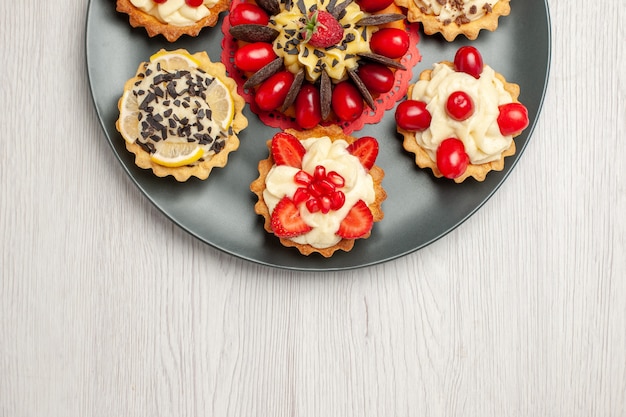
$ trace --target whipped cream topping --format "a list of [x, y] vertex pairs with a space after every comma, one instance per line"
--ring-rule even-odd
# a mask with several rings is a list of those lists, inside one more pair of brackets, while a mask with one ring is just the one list
[[217, 2], [217, 0], [204, 0], [203, 6], [195, 7], [186, 6], [185, 0], [169, 0], [164, 3], [158, 4], [151, 0], [131, 0], [133, 6], [157, 18], [160, 22], [170, 24], [176, 26], [188, 26], [194, 24], [209, 14], [209, 8], [213, 7]]
[[[463, 143], [472, 164], [479, 164], [493, 161], [499, 159], [502, 152], [510, 146], [512, 139], [511, 135], [502, 136], [497, 121], [499, 113], [499, 106], [513, 101], [511, 95], [504, 89], [504, 85], [495, 75], [495, 71], [486, 64], [479, 79], [462, 72], [457, 72], [447, 64], [437, 63], [434, 67], [430, 80], [421, 80], [416, 83], [412, 91], [411, 99], [427, 102], [427, 108], [432, 117], [431, 126], [422, 132], [416, 132], [416, 139], [419, 145], [428, 152], [431, 159], [435, 162], [437, 148], [442, 141], [448, 138], [453, 137], [460, 139]], [[448, 116], [446, 110], [446, 103], [449, 96], [456, 91], [464, 91], [473, 99], [475, 109], [473, 115], [463, 121], [456, 121]]]
[[[367, 16], [356, 3], [351, 3], [340, 17], [339, 22], [344, 26], [344, 34], [342, 42], [338, 45], [332, 47], [319, 49], [301, 41], [300, 33], [303, 25], [301, 19], [304, 15], [297, 5], [292, 2], [286, 2], [287, 6], [281, 2], [281, 12], [270, 19], [270, 26], [279, 31], [279, 36], [273, 41], [273, 49], [278, 56], [283, 58], [286, 68], [294, 74], [304, 67], [307, 79], [313, 82], [319, 78], [323, 67], [331, 79], [338, 81], [347, 78], [347, 70], [358, 67], [357, 54], [371, 52], [369, 40], [376, 27], [356, 27], [355, 24], [361, 19]], [[307, 12], [315, 10], [327, 10], [322, 0], [305, 0], [300, 2], [305, 7]]]
[[[348, 143], [344, 140], [331, 141], [329, 137], [324, 136], [320, 138], [310, 138], [301, 142], [306, 149], [301, 168], [312, 175], [316, 166], [321, 165], [325, 167], [327, 172], [334, 171], [341, 175], [345, 181], [345, 185], [341, 189], [345, 194], [345, 203], [339, 210], [331, 211], [326, 214], [320, 212], [310, 213], [304, 204], [299, 205], [300, 214], [306, 223], [313, 228], [311, 232], [290, 239], [300, 244], [308, 244], [317, 248], [326, 248], [336, 244], [342, 239], [336, 234], [342, 221], [351, 209], [360, 199], [369, 205], [375, 201], [375, 195], [373, 179], [361, 164], [358, 158], [352, 155], [346, 150]], [[294, 176], [300, 169], [284, 165], [273, 165], [266, 178], [266, 188], [263, 193], [264, 200], [271, 214], [279, 201], [286, 196], [292, 199], [297, 188], [301, 186], [294, 181]]]
[[192, 68], [171, 72], [160, 69], [160, 64], [151, 62], [145, 64], [142, 78], [129, 93], [137, 97], [138, 111], [139, 134], [135, 142], [148, 152], [153, 153], [166, 143], [197, 143], [203, 148], [205, 157], [218, 153], [223, 149], [228, 134], [221, 129], [219, 124], [212, 120], [210, 107], [206, 100], [206, 91], [215, 79], [199, 68]]
[[449, 0], [445, 1], [437, 0], [414, 0], [415, 4], [421, 9], [423, 13], [438, 16], [438, 20], [446, 24], [455, 21], [460, 23], [464, 23], [478, 19], [490, 12], [498, 0]]

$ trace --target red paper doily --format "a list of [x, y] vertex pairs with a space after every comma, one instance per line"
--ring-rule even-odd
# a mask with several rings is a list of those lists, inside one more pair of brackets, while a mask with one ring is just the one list
[[[366, 124], [374, 124], [380, 121], [386, 111], [394, 107], [395, 103], [405, 97], [410, 82], [413, 74], [413, 67], [422, 59], [417, 47], [419, 40], [418, 23], [407, 23], [406, 28], [410, 42], [409, 49], [401, 61], [406, 70], [396, 70], [394, 86], [390, 91], [375, 98], [376, 109], [372, 110], [369, 106], [365, 105], [362, 115], [352, 122], [332, 121], [322, 122], [322, 125], [338, 124], [346, 134], [359, 130]], [[290, 128], [301, 130], [295, 119], [289, 117], [278, 111], [267, 112], [259, 109], [254, 100], [254, 89], [244, 89], [243, 85], [247, 78], [234, 64], [234, 55], [237, 49], [237, 40], [231, 36], [229, 30], [231, 26], [228, 17], [223, 19], [222, 30], [223, 34], [221, 59], [230, 77], [236, 81], [238, 88], [238, 92], [246, 101], [252, 110], [265, 125], [282, 129]], [[230, 11], [239, 4], [246, 0], [232, 0]]]

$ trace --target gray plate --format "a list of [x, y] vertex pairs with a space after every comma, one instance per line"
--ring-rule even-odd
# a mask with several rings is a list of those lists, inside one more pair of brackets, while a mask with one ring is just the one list
[[157, 178], [150, 171], [137, 168], [114, 124], [118, 116], [117, 105], [125, 81], [133, 76], [139, 64], [161, 48], [171, 49], [181, 47], [193, 52], [206, 50], [213, 61], [219, 61], [221, 52], [221, 20], [215, 28], [206, 28], [197, 38], [186, 37], [172, 45], [162, 38], [149, 38], [143, 29], [131, 29], [127, 16], [117, 13], [112, 0], [91, 0], [88, 9], [86, 32], [87, 67], [94, 104], [107, 138], [124, 169], [150, 201], [175, 223], [197, 238], [216, 248], [235, 256], [261, 264], [289, 269], [325, 271], [347, 269], [373, 265], [400, 257], [426, 246], [454, 229], [480, 208], [504, 181], [522, 154], [536, 123], [542, 104], [549, 74], [551, 39], [548, 7], [545, 0], [513, 1], [511, 15], [500, 18], [499, 27], [494, 33], [483, 31], [475, 42], [462, 38], [448, 44], [441, 36], [425, 36], [422, 32], [418, 46], [423, 59], [413, 70], [413, 80], [436, 61], [452, 60], [457, 47], [471, 43], [480, 50], [486, 63], [521, 87], [520, 101], [528, 107], [531, 124], [516, 140], [518, 151], [514, 156], [507, 158], [504, 171], [490, 173], [482, 184], [471, 179], [461, 184], [433, 177], [429, 171], [418, 169], [414, 164], [412, 155], [403, 151], [400, 137], [395, 130], [394, 110], [390, 110], [379, 124], [366, 126], [354, 136], [370, 135], [379, 138], [380, 152], [377, 162], [385, 171], [384, 187], [389, 197], [383, 204], [385, 219], [376, 224], [369, 239], [357, 241], [351, 253], [337, 252], [329, 260], [316, 255], [305, 257], [293, 248], [284, 248], [275, 237], [263, 231], [262, 218], [254, 213], [253, 206], [257, 198], [249, 190], [249, 184], [258, 176], [257, 163], [268, 156], [265, 142], [278, 130], [263, 125], [247, 107], [245, 113], [251, 124], [240, 135], [241, 145], [238, 151], [231, 153], [228, 165], [223, 169], [214, 169], [206, 182], [193, 178], [185, 183], [179, 183], [171, 178]]

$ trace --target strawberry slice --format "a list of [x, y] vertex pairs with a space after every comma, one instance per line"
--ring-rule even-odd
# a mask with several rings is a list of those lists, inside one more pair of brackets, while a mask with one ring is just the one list
[[294, 136], [285, 132], [280, 132], [273, 136], [271, 147], [271, 153], [276, 165], [286, 165], [298, 168], [300, 168], [302, 164], [302, 159], [306, 151], [301, 142]]
[[311, 230], [311, 227], [304, 222], [300, 215], [299, 209], [293, 201], [287, 197], [283, 197], [275, 207], [271, 216], [271, 225], [275, 235], [282, 238], [288, 238], [297, 236], [306, 233]]
[[370, 232], [373, 225], [373, 216], [367, 205], [360, 199], [350, 210], [345, 218], [344, 217], [336, 234], [345, 239], [354, 239], [362, 237], [366, 235]]
[[376, 160], [379, 149], [378, 141], [374, 138], [369, 136], [365, 136], [358, 139], [347, 147], [347, 151], [358, 158], [365, 169], [368, 170], [372, 168]]

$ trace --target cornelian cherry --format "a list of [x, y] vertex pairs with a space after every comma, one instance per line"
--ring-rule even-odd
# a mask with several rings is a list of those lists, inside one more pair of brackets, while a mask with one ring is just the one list
[[456, 138], [447, 138], [441, 142], [436, 153], [436, 160], [437, 166], [442, 175], [447, 178], [452, 179], [459, 177], [465, 172], [469, 163], [469, 157], [465, 151], [464, 145], [462, 141]]
[[153, 0], [154, 2], [158, 4], [162, 4], [166, 2], [168, 0]]
[[188, 6], [193, 7], [198, 7], [202, 5], [204, 1], [205, 0], [185, 0], [185, 2]]
[[474, 112], [474, 105], [473, 101], [470, 96], [466, 93], [462, 91], [456, 91], [449, 95], [446, 105], [446, 110], [448, 115], [453, 119], [459, 121], [463, 121], [469, 118]]

